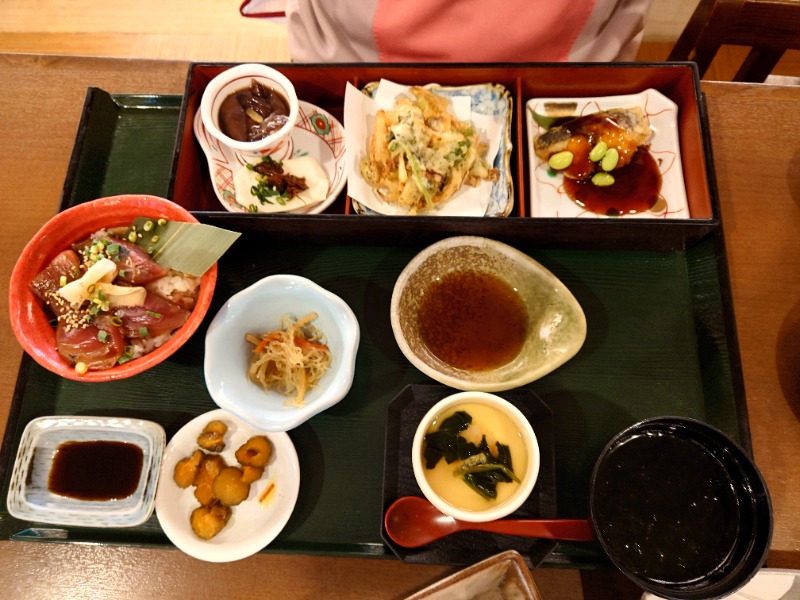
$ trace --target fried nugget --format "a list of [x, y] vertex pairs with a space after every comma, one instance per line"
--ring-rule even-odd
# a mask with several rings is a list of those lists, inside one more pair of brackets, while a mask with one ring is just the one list
[[201, 450], [197, 449], [189, 456], [177, 462], [174, 469], [173, 479], [180, 488], [186, 488], [194, 484], [199, 466], [206, 453]]
[[255, 467], [248, 465], [242, 465], [242, 482], [250, 484], [260, 479], [264, 472], [264, 467]]
[[270, 442], [266, 436], [261, 435], [252, 437], [239, 447], [235, 453], [236, 458], [239, 463], [244, 466], [250, 466], [258, 468], [264, 468], [269, 461], [271, 454], [272, 447]]
[[198, 446], [210, 452], [220, 452], [225, 448], [224, 440], [224, 436], [228, 428], [226, 424], [219, 420], [214, 420], [208, 423], [197, 439]]
[[208, 454], [203, 457], [198, 468], [194, 483], [195, 487], [194, 495], [202, 505], [209, 505], [213, 503], [215, 499], [212, 488], [213, 482], [221, 470], [227, 466], [222, 456]]
[[235, 506], [247, 499], [250, 491], [250, 484], [243, 481], [242, 478], [243, 473], [240, 468], [231, 466], [221, 469], [219, 473], [212, 483], [212, 490], [215, 497], [223, 506]]
[[193, 510], [190, 516], [190, 522], [193, 532], [202, 539], [209, 540], [218, 534], [227, 524], [232, 513], [230, 508], [217, 503], [214, 503], [208, 506], [200, 506]]

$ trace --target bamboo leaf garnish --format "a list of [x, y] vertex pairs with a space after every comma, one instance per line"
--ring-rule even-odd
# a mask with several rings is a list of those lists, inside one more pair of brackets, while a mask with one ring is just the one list
[[133, 223], [126, 232], [124, 238], [144, 249], [161, 266], [197, 276], [201, 276], [222, 256], [241, 234], [206, 224], [182, 222], [139, 217]]

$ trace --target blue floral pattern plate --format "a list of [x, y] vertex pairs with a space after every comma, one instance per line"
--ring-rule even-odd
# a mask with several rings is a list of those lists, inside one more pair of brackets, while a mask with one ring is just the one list
[[[462, 86], [444, 86], [437, 84], [430, 84], [423, 86], [437, 94], [448, 98], [469, 96], [471, 103], [471, 112], [495, 118], [500, 124], [499, 133], [500, 139], [499, 148], [492, 166], [498, 169], [499, 179], [491, 185], [490, 197], [483, 216], [492, 217], [508, 216], [514, 208], [514, 187], [511, 175], [511, 160], [512, 144], [511, 135], [512, 99], [507, 89], [503, 85], [487, 83]], [[379, 214], [395, 214], [390, 211], [383, 212], [375, 207], [385, 203], [380, 202], [375, 194], [375, 201], [370, 201], [371, 207], [357, 198], [348, 190], [353, 208], [356, 213], [364, 215]], [[358, 161], [365, 151], [369, 139], [358, 140], [358, 145], [353, 144], [353, 161]], [[361, 92], [368, 97], [372, 98], [381, 82], [370, 82], [364, 86]], [[438, 207], [423, 214], [433, 216], [460, 216], [445, 213]], [[352, 178], [354, 169], [355, 162], [347, 166]]]

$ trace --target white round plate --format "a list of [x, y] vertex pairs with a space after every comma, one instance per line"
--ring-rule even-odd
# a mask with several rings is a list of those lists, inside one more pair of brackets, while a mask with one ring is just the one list
[[[310, 156], [319, 160], [329, 179], [329, 193], [325, 200], [307, 207], [286, 212], [298, 214], [319, 214], [332, 204], [342, 190], [346, 181], [345, 158], [345, 140], [344, 129], [337, 119], [322, 109], [310, 103], [300, 101], [298, 122], [292, 132], [289, 141], [270, 154], [272, 158], [279, 161], [295, 157]], [[246, 206], [237, 202], [234, 185], [234, 175], [244, 165], [255, 160], [221, 144], [207, 132], [202, 122], [200, 111], [198, 109], [193, 122], [195, 135], [207, 158], [213, 190], [225, 209], [231, 212], [250, 212]]]
[[[225, 410], [217, 409], [199, 416], [188, 423], [170, 440], [163, 457], [159, 484], [155, 502], [155, 510], [162, 529], [175, 546], [192, 557], [209, 562], [226, 562], [238, 560], [257, 553], [274, 540], [288, 522], [298, 498], [300, 478], [299, 463], [294, 445], [286, 433], [270, 433], [266, 434], [250, 426]], [[210, 420], [223, 420], [228, 425], [224, 450], [220, 453], [228, 465], [238, 465], [234, 455], [237, 448], [254, 435], [266, 435], [273, 445], [272, 457], [261, 479], [252, 484], [248, 499], [232, 509], [232, 516], [224, 529], [212, 539], [204, 540], [196, 536], [190, 527], [190, 514], [199, 504], [194, 495], [194, 487], [182, 489], [172, 480], [176, 463], [197, 449], [197, 437]], [[271, 483], [276, 486], [270, 495], [271, 499], [263, 508], [258, 499]]]

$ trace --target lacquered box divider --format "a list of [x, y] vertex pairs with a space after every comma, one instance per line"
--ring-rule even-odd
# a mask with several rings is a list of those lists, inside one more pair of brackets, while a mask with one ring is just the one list
[[[609, 235], [608, 246], [682, 248], [703, 236], [717, 225], [719, 213], [705, 113], [696, 70], [692, 63], [560, 64], [533, 64], [457, 64], [335, 64], [331, 65], [285, 64], [273, 65], [293, 81], [300, 98], [324, 109], [342, 121], [345, 88], [348, 82], [359, 88], [369, 82], [385, 78], [404, 84], [462, 85], [491, 82], [506, 86], [513, 98], [511, 136], [513, 147], [511, 161], [514, 184], [514, 207], [509, 217], [498, 219], [505, 224], [498, 226], [484, 218], [448, 219], [434, 218], [437, 224], [423, 226], [439, 232], [468, 230], [483, 235], [498, 234], [509, 239], [538, 237], [544, 232], [544, 240], [568, 239], [573, 243], [585, 235], [592, 238]], [[528, 183], [529, 144], [524, 105], [530, 98], [621, 95], [639, 92], [648, 88], [654, 88], [678, 104], [680, 144], [691, 219], [570, 219], [542, 218], [530, 214], [530, 191]], [[217, 74], [233, 64], [191, 64], [188, 72], [169, 193], [171, 198], [188, 209], [216, 220], [226, 213], [213, 192], [205, 158], [194, 137], [192, 123], [206, 85]], [[353, 214], [345, 190], [324, 214], [314, 217], [316, 230], [325, 219], [346, 216], [350, 234], [383, 235], [404, 226], [397, 216], [385, 230], [375, 217], [367, 218]], [[271, 220], [311, 219], [312, 215], [247, 215], [242, 224], [261, 229]], [[413, 228], [416, 232], [428, 218], [415, 216]], [[511, 225], [518, 218], [522, 218], [524, 225]]]

